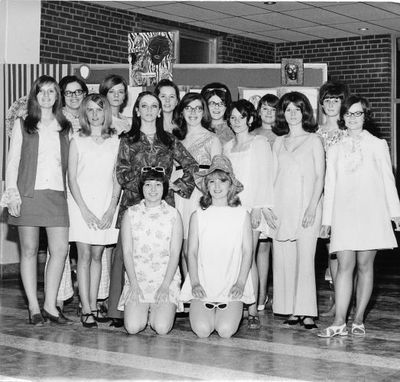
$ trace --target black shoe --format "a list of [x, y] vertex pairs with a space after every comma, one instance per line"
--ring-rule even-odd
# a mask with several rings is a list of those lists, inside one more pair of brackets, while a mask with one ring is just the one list
[[31, 324], [35, 326], [43, 326], [45, 322], [45, 321], [41, 313], [31, 314], [30, 310], [28, 310], [29, 314], [29, 324]]
[[110, 318], [105, 315], [103, 315], [102, 311], [99, 309], [95, 310], [92, 310], [92, 314], [94, 315], [96, 321], [102, 323], [108, 322], [112, 319]]
[[63, 318], [66, 322], [71, 322], [72, 324], [72, 320], [65, 316], [61, 308], [61, 307], [58, 306], [56, 307], [59, 313], [59, 316]]
[[61, 325], [64, 325], [68, 323], [68, 321], [60, 315], [56, 316], [53, 315], [48, 312], [43, 308], [42, 313], [42, 315], [45, 321], [47, 321], [47, 319], [54, 323]]
[[295, 318], [290, 317], [289, 319], [284, 321], [283, 324], [285, 324], [293, 326], [298, 324], [302, 322], [301, 321], [299, 317], [293, 317]]
[[314, 319], [312, 324], [308, 324], [304, 323], [304, 320], [307, 318], [311, 318], [309, 317], [303, 317], [305, 318], [301, 319], [301, 325], [303, 325], [305, 329], [309, 330], [311, 329], [318, 328], [314, 321]]
[[124, 320], [120, 318], [111, 318], [112, 321], [109, 326], [119, 328], [123, 326], [124, 326]]
[[[81, 322], [84, 327], [88, 328], [97, 327], [98, 325], [95, 319], [95, 317], [92, 313], [88, 313], [86, 314], [82, 313], [81, 316]], [[91, 317], [95, 320], [92, 322], [87, 322], [87, 321], [89, 317]]]

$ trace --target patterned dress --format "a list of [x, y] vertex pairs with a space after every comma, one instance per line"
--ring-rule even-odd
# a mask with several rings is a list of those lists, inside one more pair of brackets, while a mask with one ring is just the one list
[[322, 139], [323, 145], [326, 153], [330, 147], [337, 143], [341, 141], [344, 136], [347, 136], [347, 132], [346, 130], [342, 130], [338, 128], [333, 130], [328, 130], [327, 128], [319, 126], [318, 130], [316, 132]]
[[[178, 213], [176, 209], [168, 205], [164, 200], [158, 207], [147, 208], [143, 199], [138, 205], [133, 206], [128, 209], [129, 218], [131, 226], [131, 233], [133, 241], [133, 250], [131, 254], [134, 264], [134, 268], [139, 286], [143, 294], [143, 298], [139, 302], [146, 303], [155, 303], [155, 294], [164, 280], [170, 258], [170, 248], [173, 228], [177, 218]], [[179, 269], [177, 269], [169, 288], [169, 301], [179, 306], [179, 299], [181, 279]], [[118, 306], [118, 310], [124, 310], [124, 306], [129, 302], [132, 294], [132, 289], [130, 284], [128, 275], [125, 273], [125, 282]]]

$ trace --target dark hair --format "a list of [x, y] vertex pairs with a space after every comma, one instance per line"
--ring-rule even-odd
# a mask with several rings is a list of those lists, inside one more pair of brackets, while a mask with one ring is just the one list
[[342, 102], [348, 97], [350, 92], [349, 89], [348, 85], [338, 81], [327, 81], [320, 87], [319, 94], [319, 101], [320, 105], [323, 105], [323, 101], [326, 99], [332, 98], [336, 98], [341, 99]]
[[[207, 189], [207, 193], [202, 195], [199, 202], [201, 209], [205, 210], [212, 205], [212, 197], [208, 189], [208, 182], [212, 179], [219, 179], [223, 181], [228, 180], [232, 186], [232, 180], [229, 174], [224, 171], [218, 169], [205, 176], [204, 183]], [[229, 191], [227, 196], [228, 202], [228, 206], [235, 207], [241, 205], [240, 199], [234, 189], [231, 187]]]
[[[254, 122], [256, 115], [256, 113], [254, 105], [249, 101], [244, 99], [239, 100], [231, 103], [231, 104], [228, 110], [227, 117], [227, 123], [229, 127], [231, 127], [230, 118], [234, 109], [237, 109], [241, 116], [246, 118], [246, 122], [249, 127], [249, 132], [252, 127], [252, 125]], [[250, 118], [253, 118], [253, 120], [250, 124]]]
[[99, 89], [99, 93], [104, 96], [107, 97], [107, 95], [110, 90], [110, 89], [119, 84], [123, 84], [125, 92], [125, 96], [119, 110], [120, 112], [124, 109], [127, 104], [128, 100], [128, 86], [126, 81], [122, 76], [114, 74], [111, 74], [106, 77], [100, 85]]
[[262, 120], [260, 114], [260, 113], [262, 106], [266, 104], [271, 107], [276, 109], [279, 101], [279, 99], [276, 95], [267, 93], [269, 94], [266, 94], [259, 100], [258, 105], [256, 111], [256, 117], [253, 124], [251, 129], [249, 130], [251, 131], [257, 128], [262, 126]]
[[27, 106], [27, 110], [28, 114], [23, 124], [26, 131], [30, 134], [36, 133], [38, 129], [37, 125], [40, 121], [42, 115], [41, 108], [37, 100], [37, 95], [45, 84], [53, 84], [56, 92], [56, 99], [54, 104], [52, 107], [52, 111], [55, 117], [61, 128], [61, 132], [65, 133], [69, 131], [72, 127], [70, 122], [66, 118], [62, 112], [61, 93], [60, 88], [56, 80], [52, 77], [45, 75], [39, 76], [39, 78], [35, 80], [28, 96]]
[[347, 113], [350, 108], [353, 104], [360, 103], [362, 107], [364, 114], [364, 118], [363, 129], [364, 129], [377, 136], [380, 136], [377, 132], [377, 127], [375, 122], [372, 116], [373, 114], [368, 101], [366, 98], [354, 94], [349, 96], [341, 105], [340, 114], [340, 118], [338, 122], [339, 128], [343, 130], [347, 130], [344, 119], [344, 114]]
[[289, 127], [285, 117], [285, 112], [289, 104], [292, 103], [301, 110], [302, 116], [302, 127], [304, 131], [309, 132], [315, 132], [318, 126], [317, 125], [313, 114], [313, 110], [309, 100], [304, 94], [296, 91], [284, 94], [280, 99], [277, 106], [276, 123], [272, 130], [276, 134], [280, 136], [284, 135], [289, 133]]
[[160, 116], [156, 120], [156, 134], [159, 140], [165, 145], [169, 148], [173, 145], [173, 137], [169, 133], [164, 130], [163, 123], [163, 115], [161, 111], [162, 107], [160, 99], [153, 93], [149, 91], [144, 91], [139, 94], [137, 98], [133, 107], [132, 116], [132, 125], [130, 130], [121, 134], [121, 137], [126, 137], [129, 143], [133, 143], [138, 142], [140, 138], [141, 124], [141, 118], [137, 114], [137, 110], [143, 97], [148, 95], [154, 97], [157, 101], [159, 106], [160, 112]]
[[208, 103], [209, 99], [213, 96], [215, 95], [219, 97], [224, 103], [227, 109], [226, 110], [224, 114], [224, 118], [226, 121], [227, 117], [227, 110], [230, 106], [232, 102], [231, 92], [230, 91], [228, 87], [224, 84], [218, 82], [214, 82], [206, 85], [202, 88], [201, 93], [208, 105]]
[[80, 127], [79, 134], [82, 136], [89, 136], [93, 133], [87, 117], [87, 109], [88, 103], [92, 101], [98, 105], [104, 112], [104, 120], [103, 125], [101, 130], [101, 134], [103, 138], [107, 138], [117, 132], [111, 127], [112, 123], [112, 111], [109, 102], [105, 96], [95, 93], [88, 95], [82, 102], [79, 112], [79, 120], [81, 128]]
[[201, 94], [197, 93], [186, 93], [175, 109], [175, 114], [174, 119], [178, 127], [173, 129], [173, 133], [178, 139], [182, 140], [186, 137], [188, 130], [186, 121], [183, 114], [185, 109], [192, 101], [198, 100], [201, 102], [203, 109], [203, 113], [201, 121], [202, 126], [211, 132], [210, 126], [211, 122], [211, 117], [209, 111], [208, 106], [205, 100]]
[[178, 103], [180, 100], [180, 94], [178, 86], [172, 81], [168, 79], [161, 79], [157, 84], [154, 90], [154, 94], [158, 97], [160, 93], [160, 89], [163, 87], [170, 87], [174, 88]]
[[68, 84], [76, 82], [79, 84], [85, 96], [88, 94], [88, 88], [86, 84], [83, 80], [78, 77], [74, 75], [67, 75], [62, 78], [59, 82], [60, 89], [62, 97], [62, 105], [65, 106], [65, 96], [64, 94], [66, 90]]
[[163, 185], [163, 190], [162, 199], [163, 199], [167, 196], [169, 189], [169, 178], [164, 174], [154, 170], [152, 169], [148, 171], [141, 174], [139, 181], [138, 187], [139, 193], [142, 199], [144, 199], [143, 188], [146, 181], [150, 181], [152, 180], [161, 182]]

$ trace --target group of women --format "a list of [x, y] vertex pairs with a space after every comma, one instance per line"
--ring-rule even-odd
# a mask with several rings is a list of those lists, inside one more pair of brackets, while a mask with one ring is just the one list
[[[189, 317], [192, 329], [199, 337], [206, 337], [216, 330], [221, 337], [230, 337], [237, 331], [242, 318], [244, 305], [248, 307], [248, 329], [260, 329], [259, 311], [264, 310], [268, 300], [267, 288], [270, 252], [273, 247], [273, 313], [286, 316], [285, 324], [316, 328], [315, 319], [318, 315], [314, 263], [317, 240], [321, 237], [328, 241], [332, 274], [334, 280], [336, 308], [333, 324], [318, 333], [321, 338], [347, 334], [347, 312], [352, 294], [353, 273], [356, 266], [356, 309], [351, 330], [354, 335], [365, 335], [364, 314], [373, 288], [373, 263], [377, 249], [397, 247], [390, 220], [400, 226], [400, 205], [395, 186], [387, 143], [367, 131], [372, 121], [369, 104], [364, 98], [349, 94], [346, 85], [330, 81], [320, 88], [320, 100], [325, 121], [318, 127], [310, 102], [304, 94], [294, 91], [279, 98], [271, 94], [263, 96], [257, 106], [244, 99], [233, 101], [229, 89], [222, 83], [209, 83], [198, 93], [186, 93], [181, 100], [178, 87], [171, 80], [160, 80], [154, 92], [146, 91], [139, 94], [133, 107], [131, 121], [121, 113], [128, 100], [127, 84], [121, 76], [109, 75], [100, 85], [99, 94], [89, 94], [85, 82], [74, 76], [67, 76], [58, 83], [50, 76], [42, 76], [36, 80], [28, 97], [27, 116], [16, 120], [12, 133], [2, 205], [8, 206], [9, 224], [17, 225], [21, 244], [21, 276], [28, 301], [29, 321], [40, 326], [47, 320], [60, 324], [69, 323], [59, 305], [61, 280], [68, 277], [68, 242], [75, 242], [78, 253], [77, 270], [82, 326], [90, 328], [110, 319], [115, 327], [124, 325], [127, 333], [138, 333], [148, 325], [158, 333], [167, 334], [173, 326], [176, 312], [183, 312], [183, 303], [190, 303]], [[46, 227], [49, 255], [45, 278], [45, 301], [41, 310], [37, 296], [36, 258], [39, 242], [39, 227]], [[108, 297], [107, 312], [97, 304], [104, 288]]]

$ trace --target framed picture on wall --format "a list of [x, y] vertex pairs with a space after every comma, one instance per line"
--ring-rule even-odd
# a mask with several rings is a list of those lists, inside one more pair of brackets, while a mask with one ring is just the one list
[[277, 88], [256, 88], [242, 87], [238, 87], [239, 99], [245, 99], [253, 103], [254, 107], [257, 108], [259, 101], [264, 95], [269, 93], [270, 94], [277, 95]]
[[281, 84], [284, 86], [292, 86], [290, 85], [298, 86], [302, 86], [304, 83], [304, 69], [303, 60], [301, 59], [283, 58], [281, 62]]

